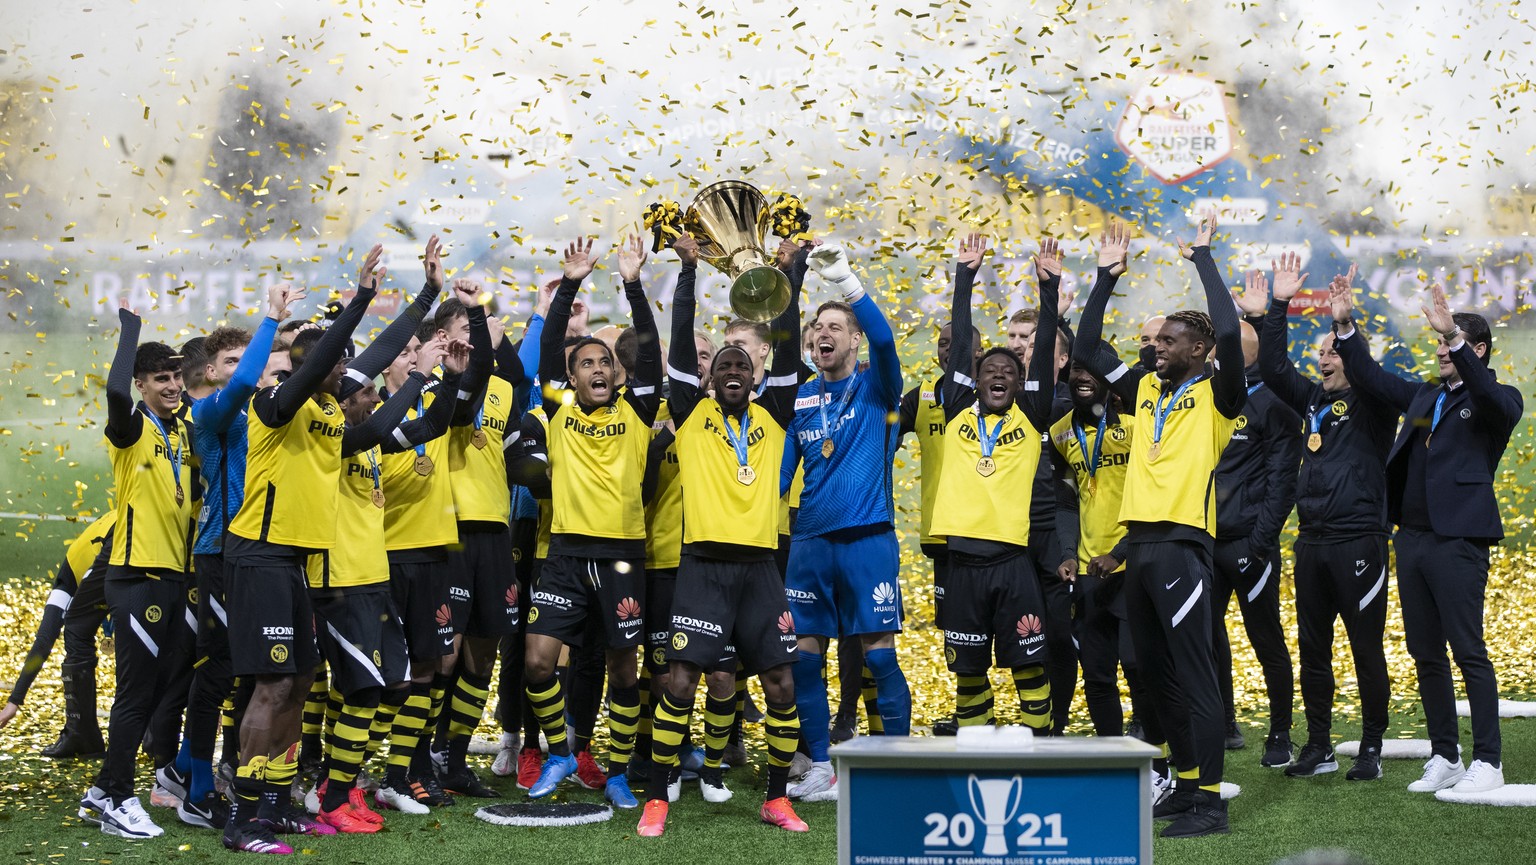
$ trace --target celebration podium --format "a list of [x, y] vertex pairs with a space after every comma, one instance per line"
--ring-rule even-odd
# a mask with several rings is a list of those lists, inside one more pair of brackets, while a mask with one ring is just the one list
[[838, 837], [840, 865], [1141, 865], [1152, 862], [1151, 762], [1159, 750], [1132, 738], [1051, 738], [1030, 736], [1027, 728], [963, 728], [960, 736], [949, 738], [902, 738], [862, 737], [832, 748], [839, 780]]

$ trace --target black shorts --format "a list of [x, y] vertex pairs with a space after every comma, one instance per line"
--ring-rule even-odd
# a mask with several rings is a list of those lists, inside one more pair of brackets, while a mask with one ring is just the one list
[[646, 581], [645, 616], [646, 632], [644, 662], [654, 676], [664, 672], [667, 667], [666, 648], [669, 642], [671, 617], [677, 578], [677, 569], [648, 570]]
[[453, 621], [449, 598], [449, 585], [442, 562], [392, 562], [390, 566], [390, 590], [397, 613], [402, 623], [410, 658], [419, 661], [432, 661], [453, 654]]
[[233, 674], [238, 676], [257, 675], [309, 675], [320, 663], [303, 559], [296, 559], [290, 564], [281, 564], [276, 558], [253, 559], [226, 559], [225, 592], [228, 608], [235, 611], [228, 630]]
[[1022, 550], [986, 559], [951, 552], [946, 583], [945, 614], [945, 656], [950, 671], [961, 675], [981, 675], [991, 668], [994, 645], [997, 665], [1008, 668], [1045, 663], [1048, 656], [1044, 631], [1045, 607], [1038, 579], [1029, 552]]
[[227, 656], [229, 652], [228, 619], [226, 608], [225, 577], [225, 562], [222, 554], [198, 554], [193, 557], [196, 599], [189, 609], [194, 610], [197, 620], [197, 649], [199, 658]]
[[461, 523], [460, 546], [449, 550], [446, 570], [453, 631], [475, 637], [497, 637], [516, 632], [520, 613], [517, 575], [510, 532], [505, 526], [498, 531], [465, 530]]
[[376, 591], [347, 591], [336, 589], [310, 590], [320, 647], [329, 666], [331, 685], [346, 697], [370, 687], [387, 687], [409, 681], [409, 662], [403, 627], [388, 586], [380, 586]]
[[667, 654], [668, 660], [686, 661], [707, 671], [734, 670], [738, 660], [750, 676], [793, 662], [797, 659], [797, 635], [774, 561], [734, 562], [683, 554], [679, 568], [671, 619], [672, 625]]
[[946, 544], [924, 545], [924, 552], [932, 561], [934, 588], [933, 594], [934, 614], [934, 624], [942, 630], [945, 626], [944, 614], [949, 568], [949, 552]]
[[645, 628], [642, 603], [645, 593], [644, 563], [632, 560], [580, 558], [553, 554], [542, 563], [535, 585], [527, 625], [527, 633], [553, 637], [571, 645], [581, 645], [589, 616], [600, 622], [609, 649], [633, 648], [642, 644]]

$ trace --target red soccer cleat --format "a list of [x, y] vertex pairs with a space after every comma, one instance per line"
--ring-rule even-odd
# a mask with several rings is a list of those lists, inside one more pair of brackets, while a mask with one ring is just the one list
[[604, 790], [607, 780], [607, 774], [596, 762], [589, 750], [576, 753], [577, 765], [575, 776], [580, 785], [589, 790]]
[[659, 837], [664, 833], [668, 811], [668, 802], [660, 799], [650, 799], [645, 804], [642, 816], [637, 828], [637, 835], [641, 837]]
[[781, 797], [764, 803], [760, 811], [760, 816], [763, 822], [793, 832], [809, 832], [809, 827], [795, 812], [790, 801], [787, 797]]
[[367, 803], [367, 795], [361, 788], [353, 787], [348, 793], [348, 804], [360, 819], [378, 826], [382, 826], [384, 822], [383, 816], [372, 810]]
[[370, 834], [378, 832], [383, 827], [379, 824], [371, 822], [365, 819], [360, 815], [349, 801], [330, 811], [321, 811], [318, 815], [318, 820], [323, 823], [334, 828], [338, 833], [347, 834]]
[[517, 785], [520, 789], [528, 790], [536, 783], [542, 771], [543, 755], [540, 749], [536, 747], [523, 747], [518, 754]]

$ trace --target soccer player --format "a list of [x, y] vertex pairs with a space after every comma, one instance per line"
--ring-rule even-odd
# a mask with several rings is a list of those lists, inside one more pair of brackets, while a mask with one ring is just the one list
[[[160, 657], [161, 647], [171, 642], [173, 629], [184, 627], [182, 597], [192, 533], [197, 489], [189, 463], [192, 455], [191, 431], [180, 415], [182, 393], [180, 359], [169, 346], [157, 341], [138, 345], [141, 319], [125, 306], [118, 312], [122, 330], [107, 384], [108, 421], [105, 428], [117, 502], [114, 541], [106, 575], [105, 598], [121, 637], [116, 648], [116, 687], [105, 757], [94, 784], [80, 801], [79, 817], [99, 825], [102, 832], [130, 839], [157, 838], [164, 831], [150, 820], [134, 793], [134, 760], [163, 687], [175, 674], [176, 664]], [[136, 405], [131, 395], [130, 380], [142, 398]]]
[[[672, 607], [667, 676], [654, 716], [653, 778], [637, 834], [646, 838], [664, 834], [670, 789], [680, 769], [679, 759], [701, 671], [725, 672], [733, 679], [738, 662], [761, 679], [767, 701], [768, 791], [759, 815], [765, 823], [801, 833], [809, 827], [796, 815], [787, 796], [788, 771], [798, 732], [792, 665], [797, 652], [794, 624], [774, 566], [779, 495], [774, 474], [782, 465], [786, 429], [793, 414], [797, 379], [796, 330], [799, 321], [798, 286], [784, 312], [772, 323], [773, 361], [759, 397], [754, 400], [754, 358], [739, 345], [726, 345], [713, 357], [709, 377], [715, 396], [704, 393], [691, 340], [695, 314], [693, 291], [697, 246], [687, 234], [675, 244], [684, 263], [674, 298], [669, 366], [670, 398], [683, 500], [683, 550]], [[712, 686], [706, 706], [706, 731], [722, 749], [734, 706], [734, 687], [721, 698]], [[700, 773], [706, 801], [724, 801], [710, 795], [710, 788], [723, 789], [718, 762]], [[794, 265], [803, 274], [805, 252]]]
[[[116, 509], [103, 513], [73, 540], [67, 549], [47, 598], [36, 634], [4, 705], [0, 707], [0, 730], [17, 716], [36, 677], [46, 662], [61, 632], [65, 631], [67, 614], [90, 578], [96, 586], [102, 580], [111, 551], [111, 538], [116, 516]], [[67, 744], [73, 756], [99, 755], [105, 748], [96, 721], [95, 706], [94, 652], [87, 677], [72, 676], [66, 662], [63, 681], [67, 723], [53, 748]], [[90, 627], [87, 639], [93, 640], [99, 620]], [[82, 724], [88, 711], [89, 727]]]
[[[915, 434], [918, 443], [920, 498], [920, 550], [930, 560], [933, 572], [933, 599], [936, 625], [942, 629], [944, 625], [943, 611], [948, 562], [948, 549], [945, 540], [933, 536], [931, 529], [942, 466], [942, 436], [945, 425], [943, 405], [943, 384], [952, 342], [952, 324], [947, 322], [938, 329], [936, 352], [939, 374], [925, 380], [904, 394], [900, 406], [899, 434], [903, 437], [909, 433]], [[933, 729], [934, 735], [955, 735], [958, 717], [952, 716], [936, 723]], [[980, 331], [973, 327], [972, 340], [974, 358], [978, 360], [984, 349]], [[974, 376], [974, 362], [967, 374]], [[840, 704], [839, 717], [844, 713]]]
[[[1308, 739], [1285, 774], [1294, 777], [1327, 773], [1338, 769], [1331, 738], [1334, 691], [1333, 640], [1335, 621], [1342, 619], [1352, 652], [1361, 706], [1361, 749], [1346, 777], [1351, 780], [1374, 780], [1382, 776], [1381, 745], [1389, 720], [1390, 681], [1384, 648], [1389, 588], [1386, 462], [1401, 411], [1351, 384], [1331, 331], [1317, 341], [1319, 380], [1309, 380], [1296, 370], [1288, 355], [1288, 305], [1304, 283], [1299, 254], [1284, 254], [1274, 266], [1273, 299], [1268, 305], [1260, 340], [1260, 364], [1266, 386], [1303, 417], [1306, 436], [1298, 480], [1297, 509], [1299, 533], [1295, 546], [1294, 582], [1301, 684]], [[1250, 274], [1247, 294], [1261, 298], [1268, 284], [1261, 273]]]
[[[902, 391], [902, 375], [893, 332], [873, 299], [866, 294], [840, 245], [818, 246], [810, 255], [810, 266], [841, 294], [843, 300], [823, 302], [814, 316], [816, 378], [800, 387], [780, 478], [780, 494], [789, 493], [797, 467], [804, 467], [805, 487], [795, 520], [785, 589], [798, 630], [800, 654], [794, 672], [796, 698], [802, 731], [813, 765], [791, 795], [814, 802], [836, 798], [836, 776], [828, 756], [830, 715], [824, 677], [825, 653], [829, 637], [861, 640], [866, 663], [875, 677], [882, 726], [886, 735], [909, 735], [912, 697], [895, 652], [895, 632], [900, 629], [899, 552], [893, 526], [891, 467], [899, 426], [895, 423]], [[867, 338], [870, 348], [870, 369], [860, 372], [857, 353]]]
[[[1370, 354], [1353, 321], [1352, 270], [1329, 286], [1336, 341], [1350, 384], [1403, 412], [1403, 421], [1386, 462], [1388, 517], [1400, 527], [1393, 540], [1408, 652], [1414, 657], [1432, 753], [1421, 778], [1408, 787], [1411, 792], [1429, 792], [1452, 788], [1459, 793], [1485, 792], [1503, 786], [1497, 681], [1483, 638], [1484, 603], [1490, 547], [1504, 537], [1493, 480], [1513, 428], [1523, 417], [1523, 398], [1516, 387], [1499, 383], [1491, 366], [1492, 336], [1485, 318], [1474, 313], [1451, 313], [1442, 286], [1432, 284], [1424, 316], [1439, 338], [1436, 353], [1441, 384], [1405, 380], [1385, 371]], [[1445, 650], [1448, 641], [1468, 695], [1473, 733], [1472, 763], [1464, 770], [1459, 751], [1453, 680]]]
[[1243, 737], [1236, 721], [1233, 693], [1231, 651], [1226, 629], [1226, 610], [1235, 591], [1244, 627], [1262, 669], [1269, 706], [1269, 729], [1261, 765], [1276, 768], [1291, 762], [1290, 730], [1295, 690], [1293, 669], [1280, 618], [1279, 580], [1281, 571], [1279, 536], [1295, 502], [1295, 484], [1302, 446], [1300, 419], [1294, 411], [1264, 385], [1258, 368], [1259, 336], [1247, 321], [1240, 323], [1247, 398], [1216, 469], [1217, 533], [1213, 562], [1212, 603], [1213, 644], [1225, 711], [1225, 745], [1229, 750], [1243, 747]]
[[1193, 246], [1181, 246], [1181, 254], [1195, 264], [1206, 295], [1209, 314], [1186, 309], [1167, 316], [1154, 341], [1155, 375], [1102, 359], [1094, 348], [1100, 340], [1104, 311], [1128, 254], [1130, 228], [1111, 225], [1101, 240], [1097, 280], [1085, 308], [1074, 358], [1105, 379], [1126, 404], [1135, 406], [1132, 446], [1120, 519], [1128, 527], [1125, 596], [1137, 661], [1144, 673], [1153, 709], [1142, 719], [1150, 743], [1166, 743], [1179, 770], [1175, 790], [1154, 809], [1155, 816], [1172, 820], [1162, 837], [1195, 837], [1228, 830], [1227, 807], [1219, 795], [1224, 756], [1223, 714], [1211, 640], [1210, 586], [1215, 532], [1214, 471], [1242, 409], [1245, 394], [1239, 318], [1210, 250], [1215, 215], [1205, 214]]
[[619, 246], [618, 265], [640, 345], [633, 379], [622, 395], [613, 387], [613, 353], [600, 340], [582, 339], [566, 357], [564, 336], [575, 295], [595, 264], [590, 240], [573, 242], [566, 250], [561, 284], [552, 301], [541, 344], [540, 377], [545, 392], [541, 408], [548, 419], [548, 449], [553, 511], [549, 555], [540, 571], [529, 616], [524, 685], [548, 741], [550, 756], [528, 796], [544, 798], [578, 767], [566, 737], [564, 698], [554, 670], [563, 646], [581, 640], [589, 619], [600, 621], [607, 639], [610, 745], [606, 796], [619, 807], [638, 807], [625, 777], [639, 714], [636, 648], [643, 641], [645, 531], [642, 483], [661, 382], [659, 335], [638, 276], [646, 257], [643, 242], [633, 236]]
[[[248, 448], [244, 502], [230, 523], [225, 543], [226, 608], [242, 611], [229, 623], [232, 673], [255, 678], [254, 690], [241, 724], [241, 764], [231, 785], [230, 817], [222, 840], [227, 848], [243, 852], [286, 853], [292, 848], [275, 840], [270, 825], [315, 834], [332, 834], [334, 829], [293, 808], [288, 796], [298, 770], [299, 716], [318, 657], [305, 573], [309, 553], [335, 547], [344, 422], [337, 398], [352, 334], [374, 296], [381, 273], [376, 270], [361, 280], [355, 296], [330, 328], [301, 332], [289, 350], [294, 370], [281, 384], [259, 391], [250, 404], [247, 421]], [[380, 246], [368, 255], [376, 263]]]

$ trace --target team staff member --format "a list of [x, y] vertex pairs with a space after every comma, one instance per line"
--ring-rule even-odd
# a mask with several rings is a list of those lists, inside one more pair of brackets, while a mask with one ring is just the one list
[[983, 353], [972, 379], [971, 287], [986, 250], [985, 238], [973, 233], [962, 242], [957, 261], [951, 317], [955, 333], [943, 382], [945, 428], [942, 437], [943, 462], [931, 531], [946, 540], [950, 557], [945, 600], [944, 629], [946, 662], [957, 678], [957, 721], [962, 725], [987, 723], [990, 713], [979, 714], [960, 691], [978, 680], [987, 690], [968, 699], [993, 703], [987, 677], [994, 653], [998, 665], [1011, 668], [1025, 725], [1043, 733], [1051, 728], [1051, 692], [1047, 676], [1046, 607], [1033, 557], [1029, 549], [1031, 507], [1018, 496], [1033, 494], [1042, 428], [1049, 430], [1056, 374], [1052, 356], [1056, 341], [1056, 304], [1061, 268], [1056, 242], [1043, 239], [1037, 261], [1042, 309], [1027, 378], [1024, 364], [1009, 348], [997, 347]]
[[[139, 346], [140, 318], [126, 306], [119, 310], [120, 338], [107, 383], [108, 418], [105, 430], [117, 499], [115, 538], [106, 574], [105, 598], [121, 637], [116, 648], [116, 686], [105, 758], [94, 784], [80, 801], [79, 816], [100, 826], [103, 833], [131, 839], [155, 838], [164, 832], [150, 820], [134, 793], [134, 762], [153, 710], [179, 665], [191, 659], [169, 657], [174, 628], [184, 628], [182, 598], [195, 522], [194, 497], [198, 490], [190, 465], [193, 452], [190, 425], [180, 415], [182, 389], [179, 358], [168, 345], [155, 341]], [[142, 398], [136, 405], [131, 395], [130, 380]]]
[[[1411, 791], [1426, 792], [1453, 787], [1457, 793], [1483, 792], [1503, 786], [1497, 681], [1483, 640], [1483, 618], [1490, 546], [1503, 538], [1503, 527], [1492, 481], [1512, 431], [1523, 415], [1523, 400], [1517, 388], [1499, 383], [1490, 365], [1493, 336], [1482, 315], [1450, 312], [1442, 286], [1432, 285], [1424, 318], [1441, 337], [1436, 350], [1441, 385], [1406, 380], [1388, 373], [1372, 358], [1353, 322], [1351, 275], [1337, 278], [1329, 288], [1337, 342], [1351, 384], [1403, 412], [1403, 421], [1386, 463], [1388, 517], [1400, 527], [1394, 539], [1406, 643], [1415, 660], [1432, 753], [1420, 780], [1408, 786]], [[1460, 670], [1470, 706], [1473, 735], [1472, 763], [1463, 771], [1459, 753], [1454, 687], [1445, 650], [1448, 641]]]
[[[697, 262], [697, 243], [687, 234], [676, 243], [684, 267], [674, 297], [669, 369], [670, 399], [683, 500], [683, 547], [673, 601], [664, 688], [654, 714], [653, 778], [637, 835], [653, 837], [664, 833], [672, 776], [680, 772], [679, 762], [701, 671], [735, 673], [738, 663], [761, 680], [767, 702], [768, 790], [759, 815], [764, 822], [794, 832], [809, 831], [787, 798], [787, 779], [799, 728], [791, 667], [797, 652], [793, 623], [774, 563], [779, 497], [774, 475], [782, 463], [786, 429], [793, 415], [797, 376], [798, 278], [788, 307], [771, 325], [774, 359], [755, 400], [753, 357], [742, 347], [728, 344], [713, 356], [709, 378], [714, 397], [702, 388], [697, 353], [690, 343], [695, 315], [692, 272]], [[701, 771], [701, 783], [723, 788], [718, 765]], [[734, 711], [734, 692], [722, 700], [711, 692], [716, 714]], [[723, 747], [729, 723], [721, 731], [716, 720], [716, 747]], [[807, 250], [799, 253], [793, 267], [803, 275]]]
[[[1145, 675], [1153, 710], [1143, 721], [1151, 743], [1167, 743], [1178, 768], [1175, 791], [1153, 811], [1156, 816], [1173, 820], [1163, 837], [1194, 837], [1228, 830], [1227, 808], [1219, 793], [1224, 759], [1223, 714], [1211, 643], [1210, 587], [1215, 530], [1214, 471], [1241, 411], [1245, 394], [1239, 321], [1231, 298], [1209, 249], [1215, 215], [1204, 215], [1194, 244], [1180, 250], [1197, 268], [1211, 314], [1184, 310], [1167, 316], [1155, 340], [1155, 375], [1108, 362], [1094, 350], [1100, 339], [1104, 311], [1129, 251], [1130, 228], [1112, 225], [1101, 240], [1097, 281], [1086, 307], [1074, 358], [1108, 381], [1113, 391], [1135, 410], [1135, 426], [1121, 514], [1128, 538], [1126, 601], [1137, 659]], [[1207, 365], [1214, 347], [1214, 367]]]
[[[1390, 685], [1384, 646], [1389, 587], [1386, 579], [1388, 563], [1385, 462], [1401, 412], [1367, 392], [1351, 386], [1331, 332], [1323, 335], [1316, 346], [1320, 379], [1313, 381], [1298, 373], [1288, 354], [1288, 305], [1303, 284], [1299, 254], [1285, 254], [1275, 263], [1272, 301], [1268, 305], [1260, 340], [1260, 363], [1265, 385], [1302, 417], [1305, 440], [1298, 482], [1297, 511], [1299, 525], [1294, 572], [1301, 688], [1307, 727], [1307, 741], [1285, 774], [1300, 777], [1337, 771], [1331, 739], [1334, 690], [1333, 640], [1335, 620], [1342, 619], [1353, 656], [1361, 706], [1362, 731], [1360, 752], [1345, 777], [1350, 780], [1374, 780], [1382, 776], [1381, 745], [1387, 728]], [[1259, 273], [1250, 274], [1247, 294], [1261, 302], [1268, 281]]]
[[[883, 731], [887, 735], [909, 735], [912, 697], [896, 656], [895, 633], [900, 628], [899, 553], [894, 528], [890, 465], [898, 439], [895, 419], [903, 387], [893, 331], [875, 303], [864, 291], [840, 245], [821, 245], [810, 254], [810, 267], [841, 292], [843, 300], [823, 303], [815, 313], [814, 360], [819, 375], [800, 387], [780, 478], [780, 493], [789, 493], [797, 467], [804, 466], [805, 486], [795, 522], [785, 589], [798, 627], [800, 655], [795, 668], [795, 690], [802, 731], [813, 765], [791, 795], [810, 801], [836, 798], [836, 778], [828, 754], [830, 716], [823, 673], [828, 637], [859, 638], [875, 682]], [[858, 370], [858, 350], [867, 337], [870, 348], [870, 369]]]
[[234, 675], [255, 677], [255, 687], [241, 724], [241, 763], [230, 789], [230, 816], [222, 841], [231, 850], [262, 853], [291, 852], [291, 848], [277, 841], [270, 826], [319, 834], [335, 832], [292, 807], [288, 798], [298, 767], [301, 709], [318, 657], [305, 577], [306, 557], [313, 551], [334, 548], [344, 423], [337, 398], [352, 334], [375, 294], [379, 271], [360, 281], [357, 294], [328, 329], [300, 332], [289, 351], [294, 371], [281, 384], [259, 391], [249, 407], [245, 498], [229, 527], [225, 544], [227, 608], [241, 611], [230, 623], [229, 636]]
[[564, 335], [574, 297], [595, 264], [590, 241], [572, 243], [566, 250], [561, 284], [552, 302], [541, 345], [540, 378], [545, 391], [541, 409], [548, 419], [548, 448], [553, 510], [549, 554], [539, 574], [528, 624], [525, 686], [548, 742], [550, 755], [529, 796], [544, 798], [578, 768], [566, 737], [564, 699], [554, 668], [564, 645], [580, 640], [589, 620], [601, 622], [607, 638], [610, 744], [607, 791], [610, 801], [621, 807], [638, 806], [623, 781], [639, 717], [636, 647], [643, 641], [645, 531], [642, 481], [660, 395], [661, 373], [659, 334], [638, 276], [646, 257], [643, 243], [633, 236], [620, 246], [617, 262], [639, 341], [635, 374], [621, 396], [615, 387], [613, 354], [601, 340], [583, 339], [566, 356]]
[[1279, 586], [1281, 570], [1279, 537], [1295, 501], [1295, 482], [1302, 446], [1300, 420], [1296, 413], [1264, 385], [1258, 368], [1259, 336], [1248, 322], [1240, 322], [1247, 399], [1216, 469], [1217, 528], [1212, 589], [1213, 644], [1225, 711], [1227, 748], [1240, 748], [1244, 741], [1236, 722], [1233, 694], [1231, 650], [1226, 628], [1226, 610], [1235, 592], [1245, 631], [1262, 668], [1269, 707], [1269, 729], [1261, 765], [1268, 767], [1286, 766], [1292, 757], [1289, 733], [1293, 717], [1294, 673], [1281, 619]]

